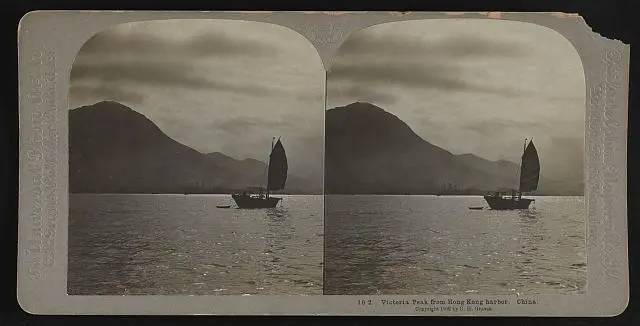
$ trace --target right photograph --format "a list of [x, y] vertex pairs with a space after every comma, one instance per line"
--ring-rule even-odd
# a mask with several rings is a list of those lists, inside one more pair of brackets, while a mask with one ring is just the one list
[[584, 186], [585, 78], [580, 57], [570, 42], [559, 33], [539, 25], [493, 19], [429, 19], [380, 24], [355, 32], [340, 46], [328, 72], [325, 120], [324, 231], [324, 295], [388, 294], [443, 295], [484, 294], [585, 294], [587, 278], [586, 235]]

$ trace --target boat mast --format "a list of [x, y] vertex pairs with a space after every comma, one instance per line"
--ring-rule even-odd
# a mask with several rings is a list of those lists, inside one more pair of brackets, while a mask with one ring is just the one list
[[[521, 161], [519, 168], [516, 172], [514, 183], [517, 184], [517, 188], [516, 192], [519, 193], [520, 193], [520, 186], [519, 179], [522, 167], [522, 163]], [[526, 150], [527, 139], [526, 137], [524, 141], [523, 154], [520, 156], [524, 155], [524, 151]]]
[[269, 198], [269, 169], [271, 157], [271, 154], [273, 150], [275, 137], [272, 137], [272, 141], [271, 146], [269, 153], [269, 158], [267, 161], [267, 179], [266, 194], [266, 198]]
[[[526, 153], [527, 141], [529, 139], [525, 138], [523, 148], [523, 152], [522, 156], [524, 156], [525, 151]], [[521, 194], [520, 188], [520, 184], [519, 182], [518, 193]], [[519, 172], [521, 171], [522, 167], [522, 163], [521, 161], [521, 166]]]

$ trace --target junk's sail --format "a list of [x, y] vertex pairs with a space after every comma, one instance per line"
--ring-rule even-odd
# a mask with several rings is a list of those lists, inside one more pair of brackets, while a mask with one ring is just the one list
[[288, 164], [285, 150], [279, 138], [271, 152], [269, 161], [268, 172], [268, 178], [267, 191], [280, 190], [284, 188], [286, 183], [288, 171]]
[[540, 164], [538, 155], [537, 150], [534, 145], [532, 140], [526, 147], [522, 156], [522, 160], [520, 172], [520, 181], [519, 192], [529, 192], [537, 190], [539, 180], [540, 168]]
[[525, 138], [525, 143], [520, 170], [520, 179], [519, 190], [518, 192], [512, 191], [510, 196], [509, 196], [502, 192], [494, 192], [484, 196], [485, 199], [491, 209], [503, 210], [522, 209], [527, 209], [534, 200], [533, 198], [522, 198], [522, 192], [529, 192], [537, 190], [538, 186], [540, 170], [540, 164], [537, 150], [531, 140], [527, 145]]
[[286, 183], [288, 171], [288, 164], [285, 150], [279, 138], [276, 144], [272, 145], [267, 172], [268, 173], [266, 194], [261, 191], [259, 194], [251, 194], [246, 191], [232, 193], [232, 197], [239, 208], [274, 208], [283, 198], [270, 196], [270, 191], [272, 191], [284, 189]]

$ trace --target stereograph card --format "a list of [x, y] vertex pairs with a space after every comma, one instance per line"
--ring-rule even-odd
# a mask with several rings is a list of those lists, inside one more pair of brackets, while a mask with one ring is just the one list
[[625, 311], [629, 295], [626, 216], [626, 152], [629, 45], [596, 34], [579, 15], [563, 13], [458, 12], [183, 12], [35, 11], [23, 16], [19, 26], [20, 145], [18, 299], [22, 308], [32, 314], [391, 315], [450, 316], [613, 316]]

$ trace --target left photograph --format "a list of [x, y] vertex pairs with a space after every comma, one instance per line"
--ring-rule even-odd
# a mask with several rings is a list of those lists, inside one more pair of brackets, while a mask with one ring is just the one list
[[67, 293], [71, 295], [183, 295], [322, 294], [323, 274], [323, 167], [325, 70], [313, 44], [291, 29], [276, 25], [249, 21], [186, 19], [136, 22], [118, 25], [95, 35], [82, 46], [71, 69], [69, 97], [69, 215]]

